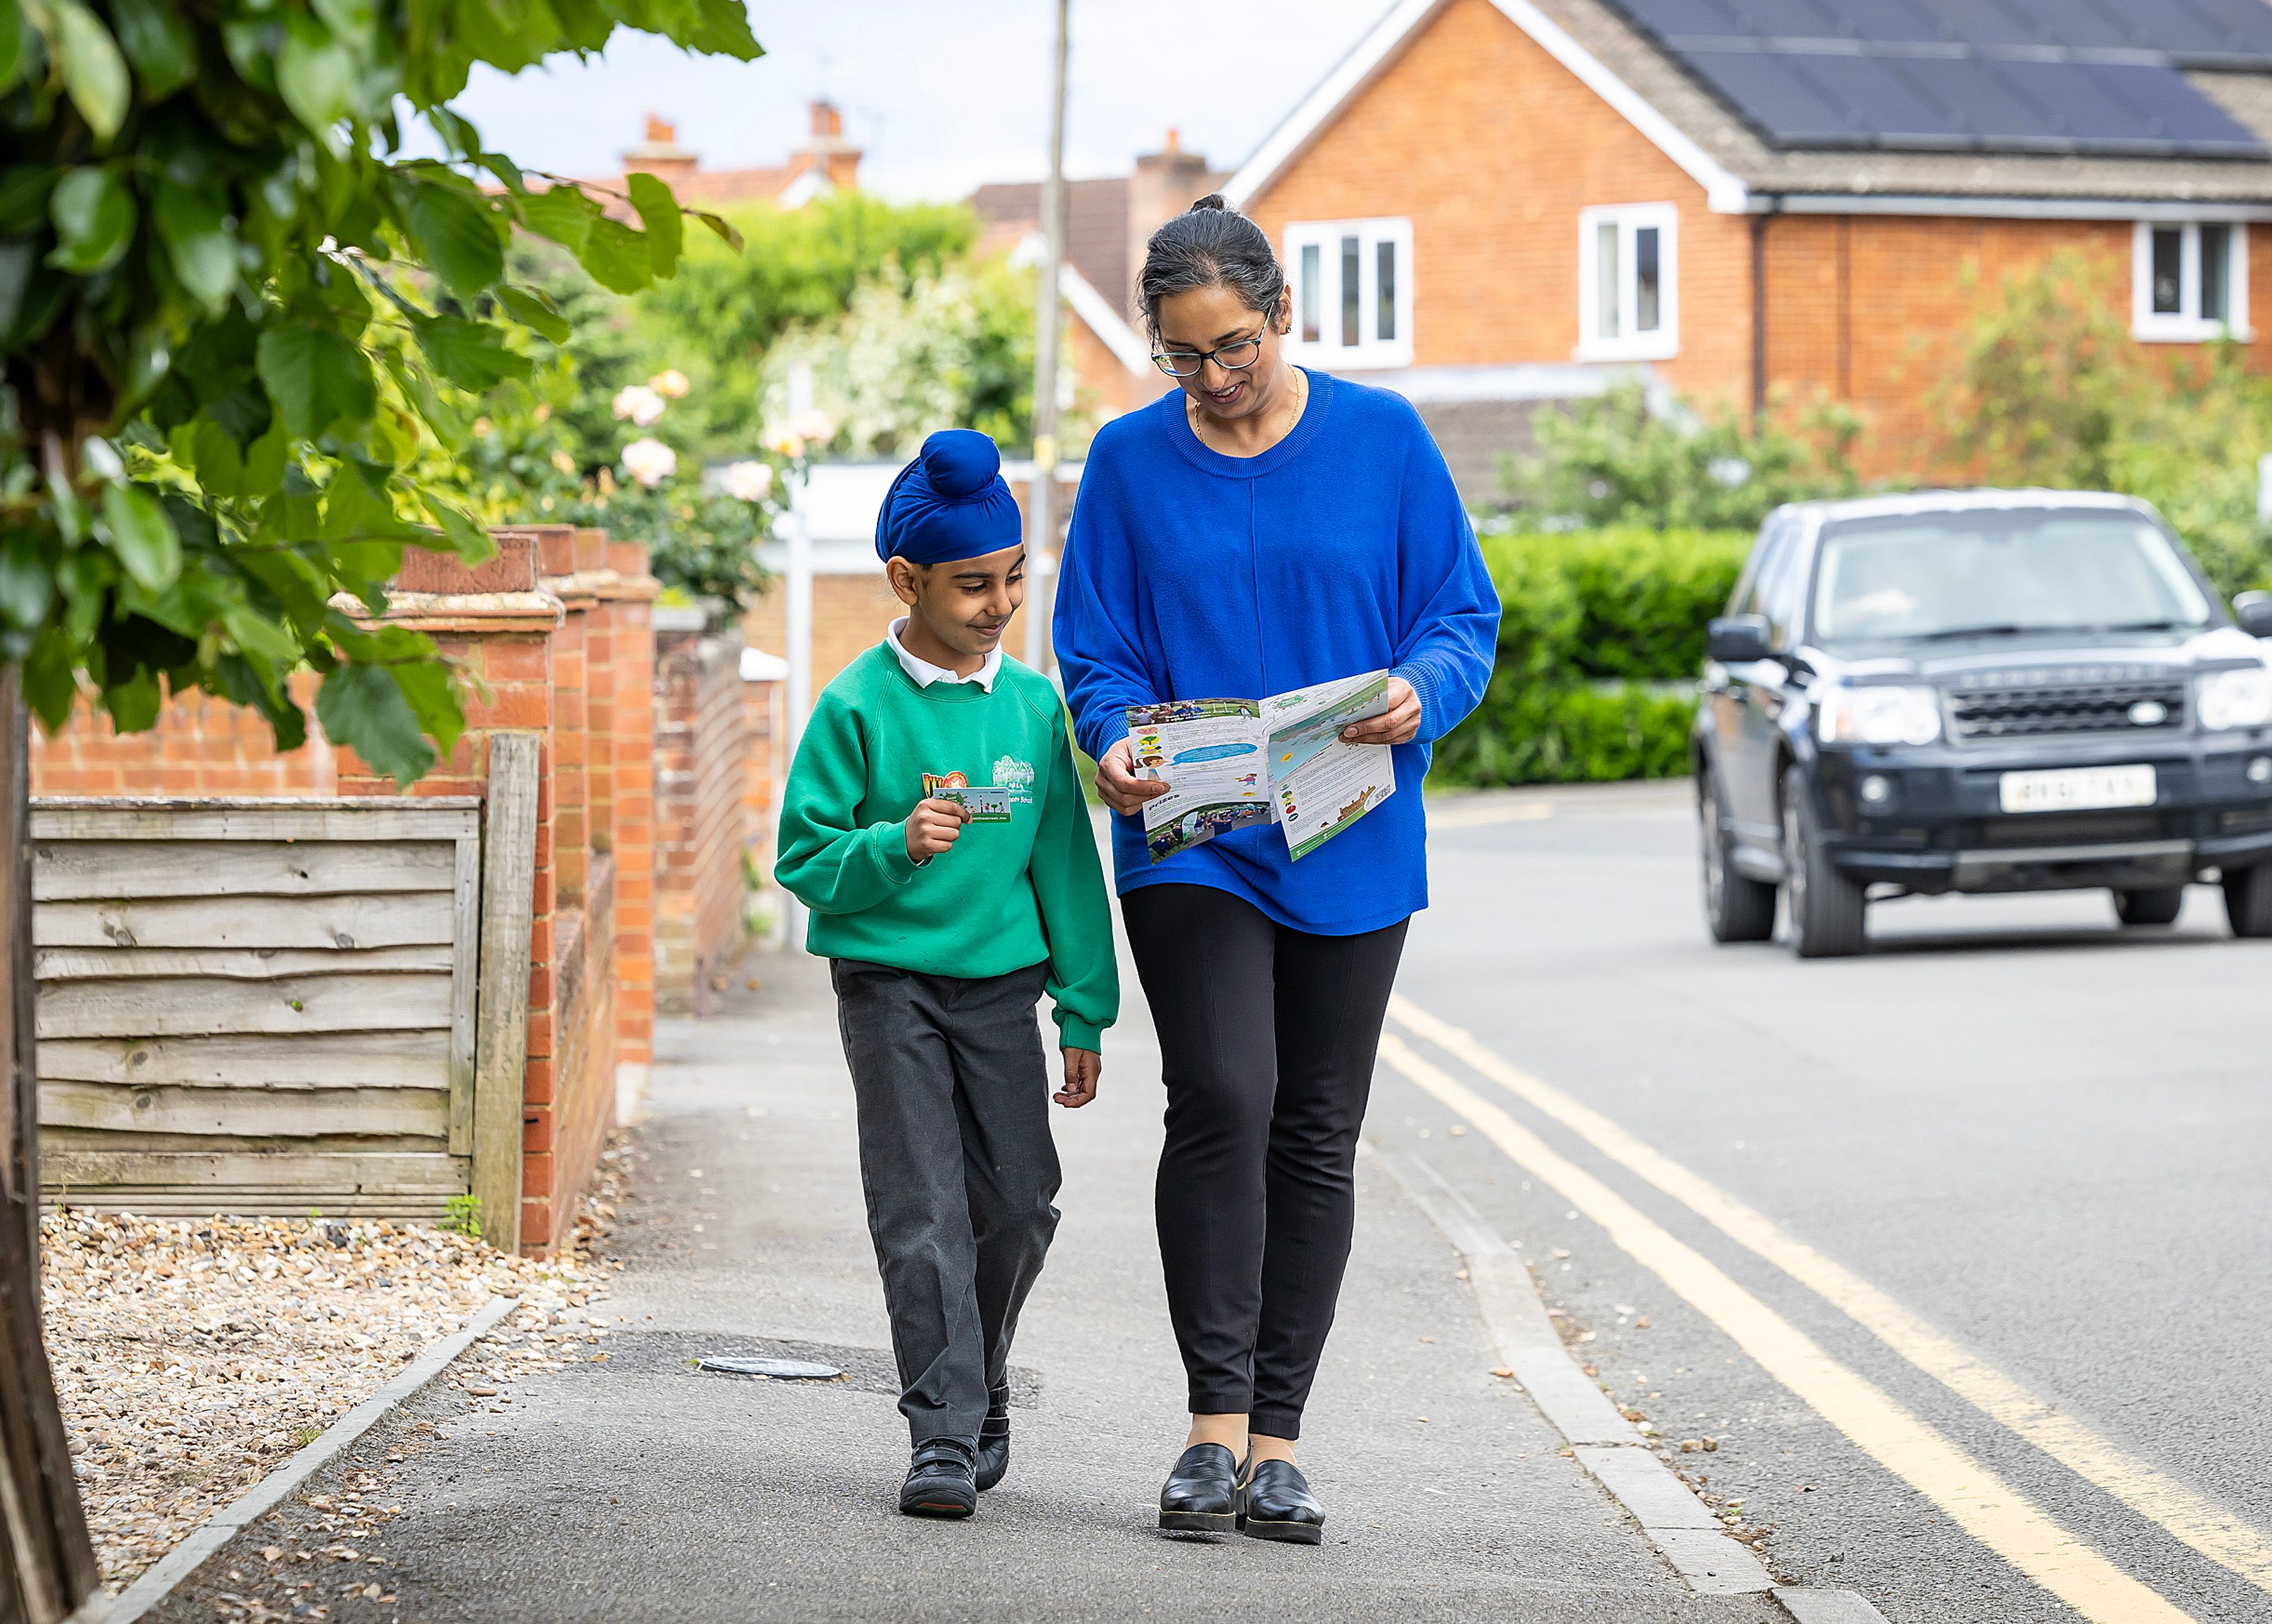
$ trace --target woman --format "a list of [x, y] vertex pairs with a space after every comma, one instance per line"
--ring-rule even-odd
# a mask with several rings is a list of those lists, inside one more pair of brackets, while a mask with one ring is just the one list
[[[1161, 365], [1183, 387], [1102, 429], [1088, 454], [1062, 566], [1054, 640], [1080, 743], [1099, 762], [1098, 790], [1113, 812], [1116, 879], [1131, 946], [1161, 1039], [1168, 1104], [1155, 1209], [1172, 1321], [1189, 1378], [1192, 1429], [1161, 1497], [1161, 1527], [1319, 1543], [1325, 1515], [1294, 1461], [1301, 1417], [1333, 1316], [1353, 1231], [1353, 1157], [1408, 917], [1426, 902], [1422, 784], [1431, 745], [1476, 704], [1491, 670], [1498, 603], [1443, 457], [1402, 398], [1290, 365], [1282, 348], [1292, 318], [1287, 280], [1260, 228], [1211, 196], [1151, 237], [1139, 288]], [[1278, 827], [1252, 825], [1152, 864], [1139, 812], [1165, 786], [1134, 775], [1125, 707], [1175, 699], [1253, 698], [1384, 668], [1392, 669], [1387, 711], [1343, 730], [1349, 741], [1394, 745], [1396, 793], [1297, 864]]]

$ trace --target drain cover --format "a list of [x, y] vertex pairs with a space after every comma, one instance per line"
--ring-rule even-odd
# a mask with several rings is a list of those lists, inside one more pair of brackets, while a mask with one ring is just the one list
[[845, 1373], [840, 1367], [820, 1363], [781, 1358], [711, 1356], [699, 1359], [699, 1369], [715, 1373], [788, 1380], [836, 1380]]

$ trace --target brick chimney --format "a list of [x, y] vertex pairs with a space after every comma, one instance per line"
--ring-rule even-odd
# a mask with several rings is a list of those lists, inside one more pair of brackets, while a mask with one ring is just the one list
[[625, 173], [642, 172], [652, 173], [667, 183], [674, 184], [694, 175], [698, 166], [697, 153], [676, 145], [675, 125], [654, 114], [646, 116], [645, 140], [624, 151], [622, 157]]
[[[1145, 245], [1152, 232], [1211, 189], [1213, 176], [1203, 156], [1181, 150], [1177, 130], [1168, 129], [1162, 151], [1137, 157], [1127, 191], [1131, 275], [1142, 266]], [[1135, 309], [1133, 288], [1117, 290], [1132, 313]]]
[[863, 152], [844, 138], [842, 110], [826, 99], [818, 99], [810, 103], [811, 137], [807, 146], [793, 156], [793, 165], [800, 171], [817, 169], [832, 187], [848, 189], [856, 186], [857, 169]]

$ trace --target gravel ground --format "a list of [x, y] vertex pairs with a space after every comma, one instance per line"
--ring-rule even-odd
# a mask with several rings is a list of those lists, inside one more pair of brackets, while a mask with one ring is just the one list
[[[624, 1150], [610, 1145], [570, 1250], [544, 1259], [510, 1257], [463, 1233], [407, 1224], [261, 1218], [160, 1219], [66, 1211], [42, 1218], [44, 1307], [48, 1348], [96, 1553], [109, 1588], [121, 1589], [173, 1545], [389, 1380], [430, 1343], [462, 1327], [492, 1293], [520, 1298], [522, 1306], [454, 1365], [444, 1379], [475, 1408], [503, 1407], [512, 1377], [607, 1355], [591, 1351], [609, 1322], [595, 1308], [607, 1273], [588, 1256], [621, 1200]], [[324, 1511], [339, 1550], [386, 1510], [348, 1495]]]

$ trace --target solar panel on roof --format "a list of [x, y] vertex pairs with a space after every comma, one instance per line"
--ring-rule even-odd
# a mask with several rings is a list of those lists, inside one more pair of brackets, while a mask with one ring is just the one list
[[2201, 19], [2213, 41], [2208, 50], [2260, 59], [2272, 59], [2272, 6], [2262, 0], [2164, 0], [2172, 11], [2186, 13]]
[[2187, 62], [2272, 64], [2272, 6], [2262, 0], [1611, 0], [1771, 142], [1781, 146], [1874, 146], [1897, 150], [2053, 151], [2165, 156], [2265, 156], [2263, 144], [2185, 77]]
[[1812, 88], [1795, 69], [1790, 58], [1752, 51], [1727, 52], [1699, 51], [1685, 54], [1692, 65], [1742, 111], [1786, 145], [1857, 146], [1867, 143], [1869, 132]]
[[1917, 9], [1934, 20], [1943, 38], [1977, 47], [2030, 46], [2036, 42], [2027, 25], [2002, 4], [2002, 0], [1914, 0]]
[[1924, 94], [1894, 61], [1871, 56], [1815, 56], [1804, 58], [1804, 70], [1816, 88], [1835, 105], [1847, 109], [1860, 125], [1880, 139], [1926, 147], [1963, 147], [1972, 144], [1976, 132], [1963, 125], [1948, 109]]

